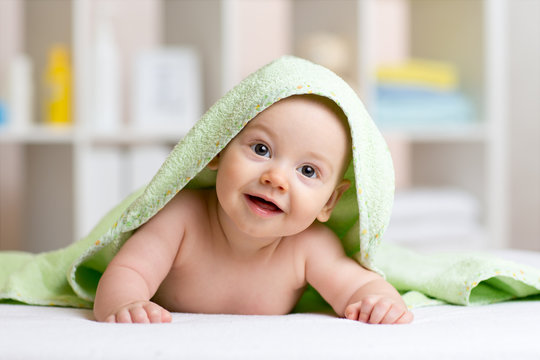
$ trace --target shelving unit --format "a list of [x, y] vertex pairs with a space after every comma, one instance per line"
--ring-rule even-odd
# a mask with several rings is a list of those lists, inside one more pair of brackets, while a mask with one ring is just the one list
[[[0, 239], [0, 248], [13, 247], [33, 251], [49, 250], [64, 246], [84, 235], [95, 220], [90, 204], [95, 193], [90, 166], [92, 156], [108, 149], [117, 150], [120, 165], [128, 161], [130, 148], [152, 145], [171, 148], [184, 134], [176, 132], [138, 132], [129, 126], [129, 106], [124, 103], [123, 127], [110, 134], [97, 133], [92, 126], [91, 76], [92, 38], [95, 28], [96, 7], [105, 0], [40, 1], [10, 0], [19, 5], [14, 14], [20, 18], [25, 41], [12, 48], [2, 50], [12, 55], [20, 49], [29, 54], [35, 62], [36, 83], [43, 67], [45, 51], [57, 38], [35, 24], [59, 24], [62, 40], [71, 44], [75, 77], [74, 92], [75, 107], [73, 128], [61, 130], [38, 126], [19, 132], [0, 128], [0, 164], [11, 167], [0, 170], [0, 195], [14, 191], [9, 200], [25, 204], [18, 211], [20, 222], [11, 224], [0, 235], [19, 237], [18, 241]], [[390, 136], [397, 134], [411, 143], [411, 180], [413, 186], [459, 186], [470, 191], [481, 200], [484, 224], [492, 247], [508, 246], [504, 193], [505, 181], [505, 139], [504, 66], [505, 43], [497, 40], [504, 31], [504, 12], [506, 0], [434, 1], [406, 0], [410, 10], [410, 55], [455, 62], [464, 81], [463, 89], [473, 100], [478, 110], [478, 123], [450, 129], [390, 129], [384, 132]], [[373, 108], [374, 70], [377, 65], [377, 46], [381, 46], [374, 19], [378, 4], [376, 0], [291, 0], [275, 1], [263, 12], [268, 16], [254, 20], [261, 24], [260, 28], [253, 27], [254, 19], [249, 19], [252, 3], [235, 0], [181, 1], [143, 0], [136, 2], [115, 2], [120, 8], [119, 40], [125, 43], [126, 60], [139, 50], [161, 44], [191, 46], [201, 54], [203, 70], [204, 110], [210, 106], [241, 78], [273, 57], [290, 52], [298, 54], [300, 45], [307, 35], [321, 31], [343, 35], [351, 46], [351, 66], [348, 73], [369, 110]], [[247, 45], [243, 25], [260, 38], [260, 42]], [[7, 219], [8, 205], [1, 208], [0, 219]], [[251, 64], [245, 62], [251, 52], [259, 55]], [[44, 23], [40, 18], [41, 11], [48, 11], [50, 16]], [[145, 33], [136, 44], [130, 37]], [[273, 33], [279, 40], [268, 46]], [[281, 16], [271, 17], [273, 10], [281, 12]], [[36, 109], [36, 123], [41, 123]], [[123, 86], [130, 87], [127, 79]]]
[[[360, 95], [370, 112], [374, 114], [376, 81], [374, 73], [383, 52], [389, 47], [401, 47], [403, 43], [407, 48], [397, 50], [408, 53], [408, 58], [420, 58], [450, 62], [457, 67], [461, 82], [460, 89], [473, 102], [476, 112], [476, 121], [470, 123], [435, 127], [381, 127], [385, 136], [398, 138], [409, 143], [409, 168], [407, 173], [411, 187], [443, 187], [460, 188], [472, 194], [481, 204], [481, 223], [484, 228], [488, 247], [500, 247], [509, 246], [507, 214], [507, 148], [505, 95], [506, 63], [505, 33], [507, 32], [505, 18], [507, 4], [505, 0], [456, 1], [388, 0], [383, 1], [367, 0], [354, 2], [336, 1], [295, 1], [294, 31], [300, 38], [310, 31], [324, 30], [346, 36], [347, 40], [356, 44], [352, 56], [355, 66], [351, 73], [356, 80]], [[396, 21], [391, 14], [381, 14], [389, 6], [404, 6], [408, 15], [400, 31], [393, 34], [392, 43], [387, 43], [389, 36], [383, 33], [378, 23], [390, 16], [389, 21]]]

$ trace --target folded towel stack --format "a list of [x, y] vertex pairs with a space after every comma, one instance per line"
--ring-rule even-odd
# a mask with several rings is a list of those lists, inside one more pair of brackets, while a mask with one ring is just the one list
[[480, 212], [480, 205], [474, 197], [465, 191], [452, 188], [420, 188], [412, 190], [405, 190], [396, 193], [394, 206], [390, 223], [383, 240], [419, 250], [452, 250], [461, 249], [478, 250], [484, 248], [486, 239], [483, 228], [479, 222]]
[[378, 125], [385, 127], [415, 128], [429, 126], [454, 126], [473, 121], [473, 108], [470, 100], [459, 91], [459, 78], [456, 68], [452, 65], [447, 63], [423, 60], [411, 60], [403, 64], [392, 66], [380, 66], [377, 70], [377, 79], [376, 104], [374, 117]]

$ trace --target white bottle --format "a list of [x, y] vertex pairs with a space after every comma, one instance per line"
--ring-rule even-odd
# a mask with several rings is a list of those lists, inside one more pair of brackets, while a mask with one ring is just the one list
[[9, 126], [16, 131], [22, 131], [26, 130], [32, 125], [33, 119], [33, 97], [34, 93], [33, 72], [33, 67], [31, 61], [27, 55], [19, 54], [11, 62], [10, 67], [8, 84], [8, 98]]
[[104, 133], [108, 133], [116, 131], [121, 127], [122, 119], [122, 95], [121, 86], [122, 70], [120, 62], [120, 56], [114, 32], [112, 14], [109, 12], [102, 11], [102, 15], [99, 19], [97, 25], [95, 41], [94, 76], [94, 114], [91, 125], [96, 132]]

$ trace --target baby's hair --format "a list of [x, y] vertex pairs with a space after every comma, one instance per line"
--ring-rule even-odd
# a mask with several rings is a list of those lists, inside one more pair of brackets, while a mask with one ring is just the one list
[[303, 95], [294, 95], [297, 96], [303, 96], [309, 99], [311, 99], [317, 102], [321, 103], [331, 110], [338, 118], [346, 123], [346, 124], [348, 128], [348, 123], [347, 118], [345, 114], [339, 105], [334, 101], [324, 96], [312, 94], [307, 94]]

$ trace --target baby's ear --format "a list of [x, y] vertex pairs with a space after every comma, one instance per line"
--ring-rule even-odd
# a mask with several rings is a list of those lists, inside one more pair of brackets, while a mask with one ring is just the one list
[[351, 184], [349, 180], [344, 179], [337, 185], [334, 191], [321, 211], [317, 218], [320, 222], [324, 222], [328, 221], [330, 217], [333, 210], [337, 204], [344, 192], [349, 188]]
[[218, 169], [219, 163], [219, 158], [220, 154], [219, 153], [207, 164], [207, 168], [214, 171]]

